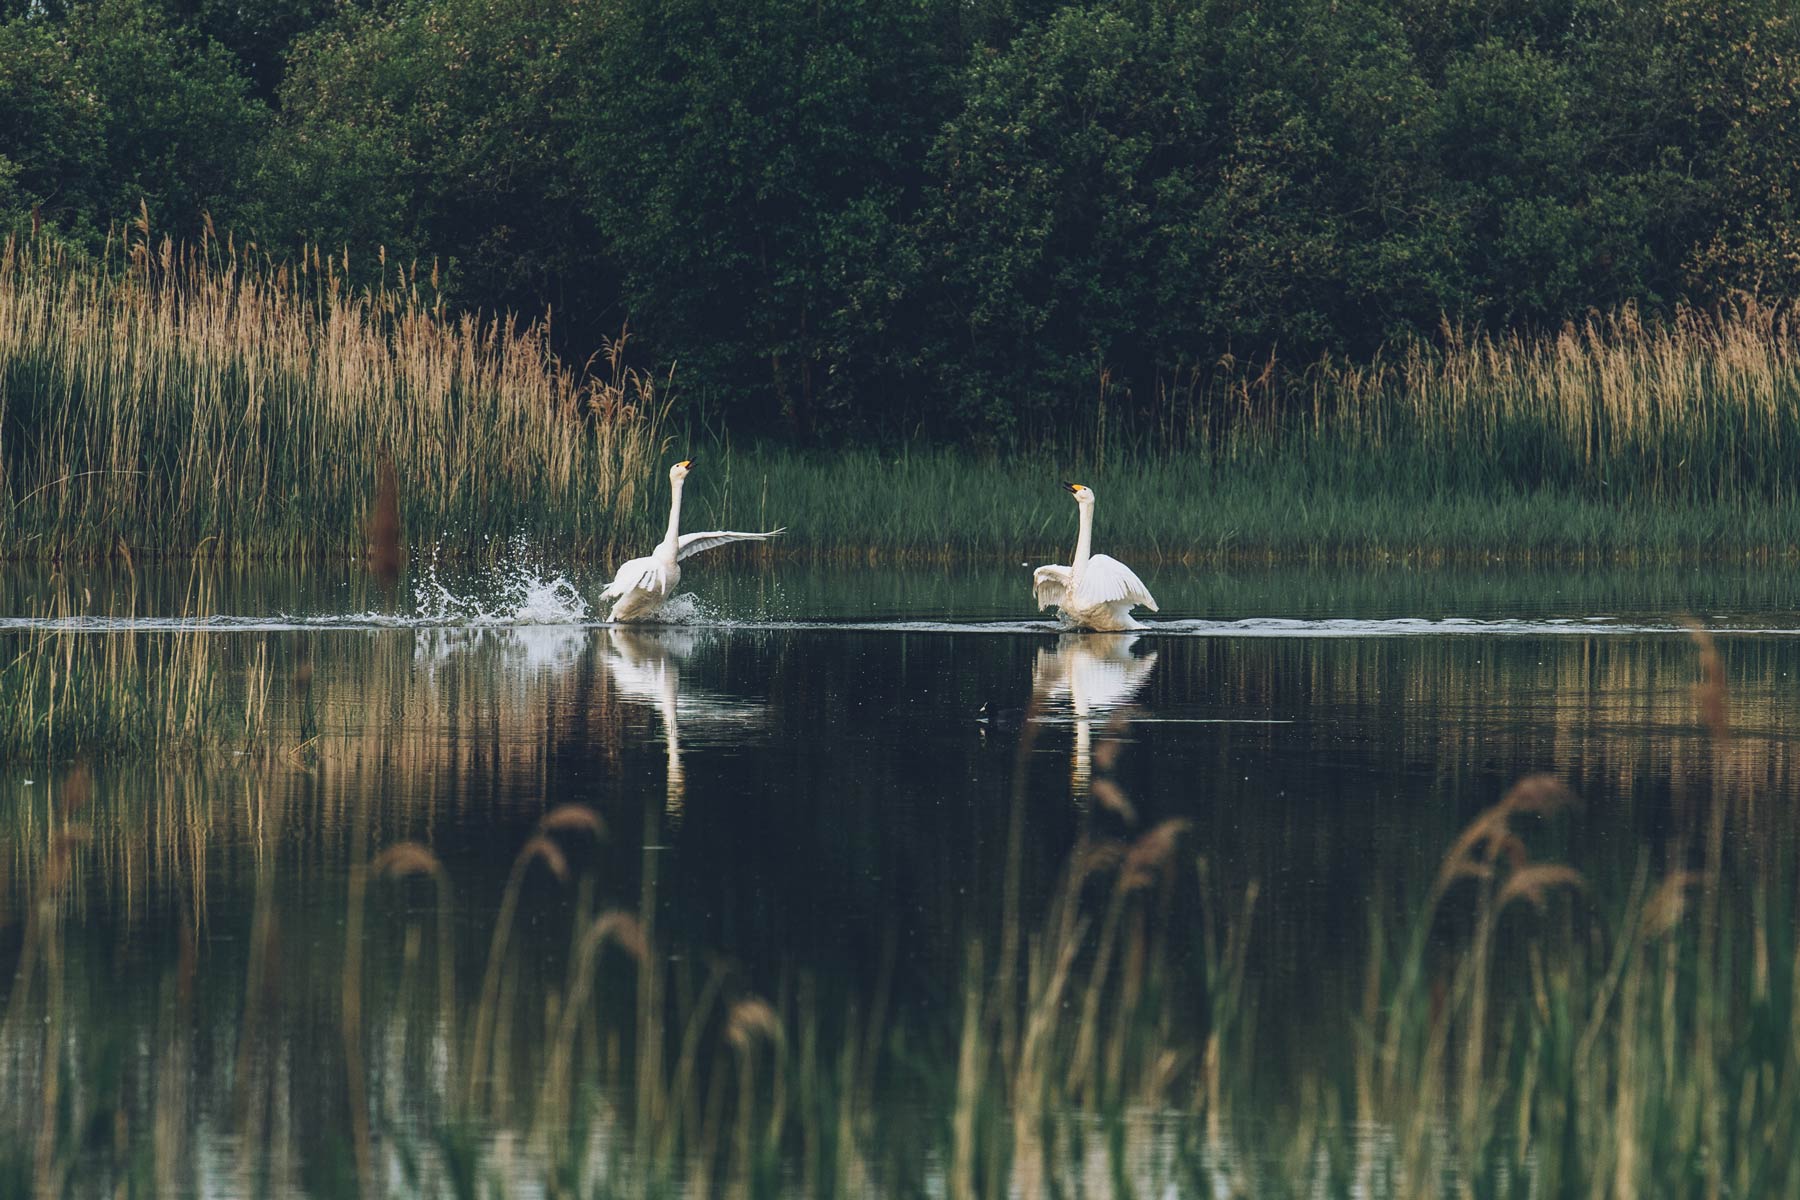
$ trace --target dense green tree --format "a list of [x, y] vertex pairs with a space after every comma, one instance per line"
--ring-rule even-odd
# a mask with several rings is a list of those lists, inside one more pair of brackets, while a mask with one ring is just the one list
[[21, 208], [37, 207], [62, 230], [89, 237], [147, 204], [159, 227], [181, 233], [196, 231], [206, 211], [228, 218], [242, 197], [245, 169], [259, 141], [266, 114], [223, 49], [165, 21], [159, 11], [140, 0], [105, 0], [71, 7], [65, 20], [37, 10], [0, 27], [0, 143], [1, 201], [11, 204], [15, 223]]
[[1401, 39], [1384, 39], [1354, 18], [1339, 25], [1308, 4], [1145, 4], [1067, 8], [971, 69], [964, 109], [947, 123], [933, 156], [944, 183], [925, 219], [943, 283], [943, 388], [962, 417], [995, 426], [1036, 413], [1052, 421], [1093, 388], [1102, 368], [1141, 393], [1228, 354], [1265, 356], [1281, 345], [1303, 354], [1355, 344], [1422, 316], [1433, 320], [1458, 293], [1455, 272], [1438, 265], [1459, 234], [1439, 221], [1416, 150], [1430, 139], [1429, 91], [1413, 73]]
[[1500, 0], [753, 0], [726, 7], [685, 0], [284, 0], [252, 6], [217, 0], [0, 0], [0, 223], [94, 240], [146, 202], [158, 229], [191, 233], [207, 211], [276, 254], [349, 247], [354, 266], [436, 259], [452, 301], [531, 314], [553, 307], [561, 347], [582, 356], [629, 319], [646, 354], [678, 371], [688, 401], [740, 428], [838, 436], [923, 429], [996, 441], [1062, 427], [1105, 380], [1117, 403], [1147, 406], [1221, 363], [1306, 364], [1322, 351], [1362, 357], [1395, 337], [1434, 336], [1443, 324], [1541, 328], [1630, 302], [1647, 308], [1799, 294], [1800, 24], [1789, 0]]
[[103, 100], [110, 173], [119, 191], [113, 213], [128, 211], [142, 198], [163, 226], [178, 232], [196, 230], [204, 212], [230, 219], [243, 192], [245, 170], [267, 120], [266, 108], [252, 98], [230, 55], [215, 43], [167, 25], [159, 13], [141, 0], [103, 0], [75, 11], [69, 23], [78, 58]]
[[105, 109], [84, 71], [78, 69], [70, 46], [46, 20], [15, 19], [0, 26], [0, 135], [0, 212], [10, 224], [30, 220], [33, 213], [62, 229], [87, 228], [104, 215], [111, 198], [107, 182]]
[[1656, 65], [1666, 89], [1637, 115], [1660, 149], [1695, 177], [1702, 217], [1692, 224], [1692, 240], [1670, 250], [1680, 253], [1682, 291], [1698, 298], [1719, 298], [1738, 288], [1785, 299], [1800, 295], [1800, 210], [1796, 166], [1800, 159], [1800, 12], [1783, 0], [1734, 0], [1699, 6], [1666, 0], [1639, 16], [1644, 39], [1659, 48]]
[[568, 99], [574, 90], [565, 5], [542, 0], [440, 0], [397, 4], [375, 12], [346, 8], [337, 20], [297, 40], [281, 95], [281, 115], [260, 163], [261, 231], [286, 243], [356, 248], [366, 262], [378, 246], [386, 248], [390, 260], [443, 260], [450, 294], [466, 304], [540, 315], [547, 305], [583, 324], [575, 344], [591, 346], [620, 315], [611, 308], [610, 274], [568, 158]]
[[1672, 3], [1646, 8], [1588, 0], [1484, 6], [1380, 0], [1069, 5], [967, 70], [962, 110], [946, 123], [933, 160], [942, 184], [923, 219], [935, 256], [927, 274], [942, 312], [931, 360], [960, 420], [988, 427], [1061, 420], [1107, 371], [1114, 393], [1140, 399], [1219, 358], [1309, 360], [1321, 351], [1366, 355], [1392, 337], [1432, 332], [1445, 320], [1499, 327], [1552, 325], [1597, 307], [1714, 298], [1737, 286], [1791, 296], [1800, 286], [1800, 233], [1789, 167], [1800, 145], [1791, 121], [1800, 83], [1794, 18], [1767, 0], [1697, 10]]
[[584, 70], [578, 155], [591, 207], [621, 273], [632, 320], [668, 358], [681, 360], [689, 386], [723, 392], [752, 420], [777, 415], [791, 431], [811, 430], [823, 411], [858, 403], [869, 417], [894, 394], [886, 352], [915, 313], [900, 302], [918, 259], [904, 227], [923, 187], [925, 147], [953, 95], [951, 70], [958, 49], [955, 5], [928, 0], [765, 0], [722, 6], [697, 0], [593, 0], [575, 7]]
[[284, 73], [287, 50], [299, 37], [326, 22], [346, 0], [257, 0], [251, 4], [238, 0], [160, 0], [172, 21], [185, 25], [230, 51], [258, 97], [270, 102], [277, 96]]

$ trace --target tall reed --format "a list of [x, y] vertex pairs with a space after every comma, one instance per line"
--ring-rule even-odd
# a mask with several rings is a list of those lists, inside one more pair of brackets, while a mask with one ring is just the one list
[[[1124, 397], [1101, 382], [1073, 423], [1042, 431], [1026, 449], [1001, 458], [921, 446], [894, 453], [713, 452], [690, 500], [697, 521], [793, 530], [778, 552], [879, 553], [906, 557], [1033, 550], [1069, 540], [1057, 494], [1035, 485], [1078, 473], [1101, 492], [1110, 545], [1173, 558], [1513, 553], [1557, 557], [1631, 553], [1792, 552], [1800, 543], [1800, 331], [1790, 308], [1746, 301], [1652, 320], [1627, 307], [1539, 335], [1445, 329], [1437, 339], [1397, 342], [1367, 361], [1244, 364], [1228, 359], [1176, 375], [1153, 396]], [[277, 264], [228, 238], [177, 246], [140, 219], [91, 259], [39, 237], [13, 235], [0, 250], [0, 555], [44, 558], [111, 553], [119, 545], [257, 558], [371, 555], [385, 569], [400, 525], [407, 541], [479, 557], [521, 532], [562, 553], [601, 556], [654, 532], [667, 402], [656, 380], [629, 367], [623, 333], [590, 372], [557, 360], [544, 323], [450, 313], [437, 301], [432, 272], [377, 259], [379, 284], [353, 286], [348, 256], [309, 249], [297, 263]]]
[[[352, 286], [349, 256], [308, 251], [297, 264], [275, 264], [229, 239], [177, 245], [139, 220], [92, 259], [40, 237], [11, 236], [0, 249], [0, 554], [45, 558], [108, 554], [121, 545], [247, 557], [352, 556], [364, 551], [364, 530], [400, 518], [411, 540], [428, 540], [449, 554], [476, 554], [521, 532], [570, 551], [600, 551], [634, 527], [645, 481], [654, 478], [663, 405], [654, 380], [626, 367], [623, 333], [594, 373], [573, 369], [550, 352], [546, 324], [450, 313], [432, 298], [434, 273], [382, 261], [377, 285]], [[383, 463], [391, 463], [396, 513], [371, 512]]]
[[[1241, 462], [1284, 449], [1401, 456], [1426, 470], [1427, 483], [1570, 487], [1595, 494], [1674, 498], [1727, 494], [1747, 498], [1792, 493], [1799, 478], [1792, 451], [1800, 437], [1800, 324], [1792, 307], [1745, 298], [1712, 312], [1682, 307], [1666, 318], [1645, 317], [1634, 306], [1592, 315], [1546, 333], [1472, 331], [1446, 324], [1436, 339], [1411, 338], [1393, 343], [1366, 362], [1324, 358], [1312, 364], [1240, 364], [1231, 360], [1190, 372], [1146, 401], [1131, 428], [1153, 434], [1153, 445], [1186, 447]], [[1098, 458], [1104, 435], [1097, 424], [1087, 436]]]
[[732, 488], [718, 478], [700, 481], [701, 504], [716, 503], [724, 519], [755, 520], [763, 503], [792, 530], [785, 548], [920, 557], [1068, 549], [1075, 523], [1054, 483], [1068, 477], [1093, 485], [1101, 496], [1097, 537], [1143, 556], [1197, 560], [1245, 557], [1600, 557], [1794, 553], [1800, 546], [1800, 328], [1792, 309], [1746, 300], [1713, 313], [1683, 308], [1668, 319], [1648, 319], [1630, 307], [1538, 335], [1444, 329], [1439, 339], [1397, 341], [1366, 362], [1325, 358], [1305, 365], [1224, 361], [1182, 374], [1153, 396], [1122, 398], [1102, 381], [1073, 422], [1041, 430], [1012, 455], [912, 446], [894, 454], [858, 449], [821, 455], [766, 448], [735, 456]]

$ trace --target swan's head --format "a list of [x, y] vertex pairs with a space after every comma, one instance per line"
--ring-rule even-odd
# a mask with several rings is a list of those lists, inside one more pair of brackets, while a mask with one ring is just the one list
[[672, 483], [685, 479], [695, 462], [692, 458], [675, 463], [669, 470], [669, 476]]
[[1094, 503], [1095, 497], [1094, 492], [1086, 486], [1065, 481], [1062, 486], [1069, 491], [1079, 505], [1090, 505]]

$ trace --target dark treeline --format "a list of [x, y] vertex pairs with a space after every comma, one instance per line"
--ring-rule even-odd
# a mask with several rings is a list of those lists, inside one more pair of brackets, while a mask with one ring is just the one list
[[1541, 329], [1598, 308], [1709, 305], [1740, 290], [1786, 298], [1799, 282], [1800, 34], [1791, 0], [1151, 0], [1072, 5], [1043, 0], [283, 0], [254, 4], [209, 0], [0, 1], [0, 221], [94, 244], [145, 203], [158, 230], [191, 237], [206, 219], [281, 259], [309, 245], [350, 252], [354, 271], [434, 260], [453, 303], [552, 317], [560, 346], [580, 356], [627, 323], [705, 421], [813, 438], [926, 433], [1000, 440], [1046, 432], [1105, 389], [1120, 411], [1172, 402], [1216, 370], [1370, 355], [1386, 342], [1454, 326]]

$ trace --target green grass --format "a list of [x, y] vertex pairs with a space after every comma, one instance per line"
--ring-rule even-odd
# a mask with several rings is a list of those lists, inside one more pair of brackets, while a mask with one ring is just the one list
[[1254, 559], [1297, 561], [1478, 560], [1493, 557], [1571, 561], [1787, 557], [1800, 552], [1800, 501], [1794, 496], [1686, 496], [1652, 501], [1636, 496], [1591, 495], [1558, 486], [1522, 490], [1503, 483], [1435, 481], [1416, 454], [1272, 451], [1237, 461], [1217, 461], [1201, 453], [1132, 459], [1095, 469], [1090, 456], [1038, 453], [995, 459], [942, 448], [883, 454], [867, 450], [826, 453], [757, 449], [702, 455], [730, 474], [729, 482], [698, 471], [689, 484], [692, 521], [736, 527], [789, 526], [782, 553], [845, 557], [942, 559], [977, 556], [1066, 562], [1075, 541], [1077, 511], [1058, 481], [1084, 482], [1097, 492], [1095, 548], [1144, 561], [1213, 562]]

